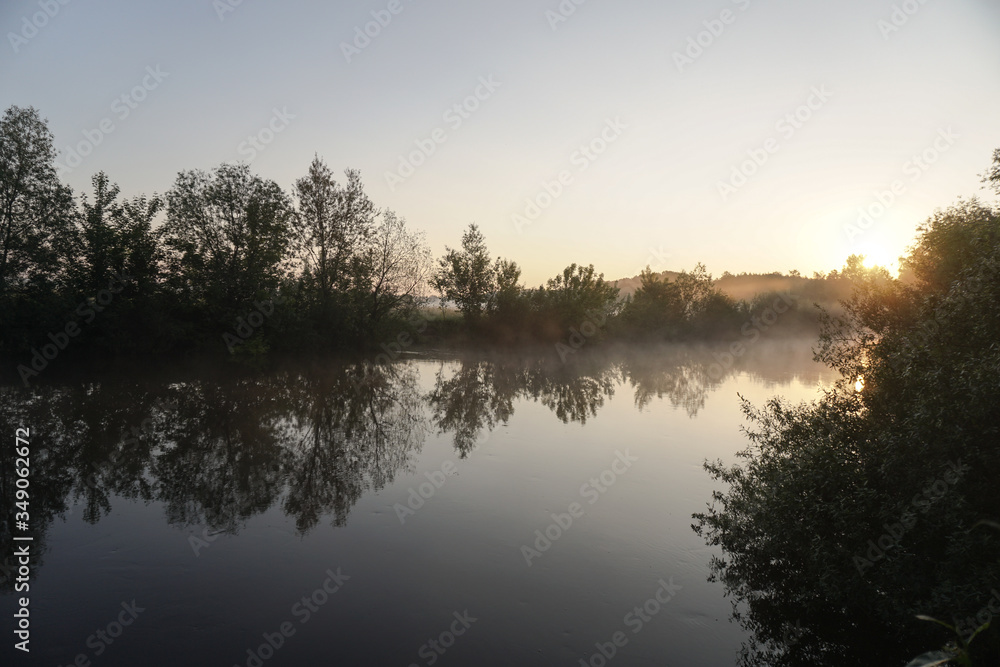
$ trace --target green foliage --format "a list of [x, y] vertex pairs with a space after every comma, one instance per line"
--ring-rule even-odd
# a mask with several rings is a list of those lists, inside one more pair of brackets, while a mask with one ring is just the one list
[[579, 327], [583, 322], [590, 321], [598, 323], [615, 313], [618, 294], [618, 289], [604, 280], [603, 274], [597, 274], [593, 265], [579, 266], [574, 263], [564, 269], [562, 273], [549, 280], [546, 289], [540, 293], [540, 307], [548, 318], [556, 321], [561, 329], [565, 330], [571, 327]]
[[660, 335], [676, 333], [683, 318], [683, 309], [676, 284], [663, 279], [648, 267], [640, 273], [640, 286], [631, 297], [626, 300], [621, 313], [621, 324], [629, 331], [655, 332]]
[[[1000, 574], [996, 536], [972, 529], [978, 520], [1000, 515], [994, 480], [1000, 465], [1000, 385], [995, 381], [1000, 364], [1000, 308], [1000, 211], [967, 201], [931, 217], [907, 259], [915, 280], [892, 279], [884, 270], [863, 268], [859, 258], [851, 257], [841, 275], [856, 286], [841, 315], [827, 315], [816, 358], [838, 370], [843, 378], [816, 403], [791, 407], [775, 399], [759, 410], [745, 403], [745, 412], [753, 425], [741, 465], [706, 464], [711, 474], [726, 485], [706, 512], [696, 515], [695, 530], [724, 553], [713, 562], [713, 574], [738, 601], [737, 618], [754, 634], [743, 655], [744, 665], [897, 664], [947, 638], [932, 635], [914, 619], [918, 613], [947, 618], [976, 617]], [[1000, 653], [997, 634], [986, 632], [970, 653], [974, 661], [995, 662]], [[806, 630], [795, 642], [784, 641], [784, 628], [799, 622]]]
[[654, 273], [647, 267], [640, 275], [640, 286], [622, 308], [620, 323], [621, 329], [629, 335], [673, 339], [685, 337], [738, 333], [740, 325], [740, 310], [737, 303], [717, 289], [711, 276], [700, 262], [691, 273], [683, 271], [671, 282]]
[[[181, 172], [166, 196], [121, 198], [119, 189], [103, 171], [92, 178], [93, 190], [74, 207], [72, 193], [57, 180], [52, 135], [35, 110], [10, 107], [0, 121], [0, 352], [21, 357], [14, 365], [22, 364], [68, 326], [76, 326], [72, 344], [59, 352], [66, 357], [204, 349], [219, 352], [226, 349], [222, 334], [252, 331], [252, 339], [240, 342], [241, 356], [260, 357], [266, 352], [371, 345], [404, 329], [413, 329], [413, 314], [423, 298], [430, 258], [422, 235], [408, 230], [403, 219], [388, 211], [380, 214], [366, 195], [359, 172], [347, 169], [343, 185], [337, 183], [319, 156], [293, 188], [296, 206], [277, 184], [253, 174], [247, 165], [225, 164], [208, 173], [197, 170]], [[250, 328], [239, 322], [263, 307], [266, 321]], [[515, 283], [519, 272], [511, 262], [504, 275]], [[506, 285], [502, 293], [508, 301], [515, 286]]]
[[991, 166], [983, 176], [982, 181], [992, 187], [995, 192], [1000, 196], [1000, 149], [996, 149], [993, 153], [993, 162]]
[[496, 273], [482, 234], [477, 226], [473, 222], [463, 235], [461, 251], [446, 247], [446, 255], [439, 260], [439, 269], [432, 282], [443, 298], [455, 303], [468, 323], [478, 324], [486, 312], [490, 301], [497, 288]]
[[[306, 176], [296, 181], [293, 190], [297, 205], [293, 223], [297, 253], [303, 260], [301, 304], [308, 312], [308, 319], [318, 331], [314, 332], [319, 337], [323, 331], [338, 330], [344, 338], [356, 340], [363, 335], [369, 335], [376, 324], [371, 321], [372, 304], [366, 302], [366, 290], [372, 286], [371, 274], [374, 270], [376, 219], [379, 213], [365, 192], [359, 171], [345, 170], [346, 181], [343, 185], [335, 181], [330, 170], [322, 159], [316, 156], [310, 165]], [[387, 238], [383, 235], [383, 247]]]

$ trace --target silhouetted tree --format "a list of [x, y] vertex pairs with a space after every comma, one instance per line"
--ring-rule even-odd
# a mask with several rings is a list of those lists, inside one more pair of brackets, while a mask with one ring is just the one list
[[[927, 222], [905, 262], [912, 279], [893, 279], [883, 268], [866, 269], [855, 255], [838, 275], [857, 286], [842, 314], [827, 316], [816, 357], [838, 371], [842, 379], [815, 404], [792, 406], [775, 399], [759, 410], [746, 403], [744, 409], [753, 426], [743, 464], [728, 466], [719, 461], [705, 467], [729, 488], [716, 494], [708, 511], [697, 516], [696, 530], [724, 551], [711, 568], [740, 605], [738, 617], [753, 634], [744, 656], [744, 665], [898, 664], [951, 638], [938, 627], [915, 619], [921, 613], [949, 621], [976, 616], [1000, 574], [1000, 534], [975, 525], [1000, 516], [994, 473], [1000, 468], [1000, 388], [996, 381], [1000, 350], [995, 338], [1000, 325], [1000, 212], [972, 200], [937, 213]], [[993, 664], [1000, 655], [1000, 635], [993, 629], [975, 640], [972, 663]], [[803, 629], [788, 643], [786, 629], [798, 623]]]
[[212, 321], [226, 320], [251, 308], [254, 300], [268, 298], [277, 290], [280, 281], [289, 271], [292, 210], [290, 200], [277, 184], [251, 174], [248, 165], [223, 164], [211, 173], [192, 171], [181, 172], [167, 196], [167, 220], [163, 228], [163, 238], [169, 253], [171, 285], [189, 305], [205, 310]]
[[69, 188], [61, 184], [57, 178], [52, 134], [35, 108], [10, 106], [0, 120], [0, 299], [8, 299], [34, 286], [53, 283], [63, 266], [59, 250], [60, 241], [64, 241], [72, 217], [72, 196]]
[[307, 175], [294, 183], [293, 192], [297, 204], [294, 222], [298, 246], [304, 261], [303, 281], [307, 291], [307, 302], [313, 304], [318, 327], [325, 333], [336, 326], [360, 327], [357, 312], [349, 312], [364, 307], [363, 296], [356, 294], [367, 287], [364, 260], [375, 233], [375, 222], [378, 212], [364, 190], [359, 171], [345, 170], [346, 183], [342, 185], [335, 181], [330, 170], [322, 159], [316, 156], [310, 165]]
[[560, 323], [561, 328], [580, 327], [583, 322], [590, 321], [598, 325], [616, 312], [619, 289], [604, 280], [603, 274], [597, 274], [593, 266], [579, 266], [574, 263], [564, 269], [562, 273], [549, 280], [542, 299], [542, 308]]
[[457, 250], [446, 247], [446, 255], [439, 260], [439, 269], [433, 279], [432, 284], [440, 293], [442, 297], [456, 303], [467, 323], [478, 324], [486, 312], [488, 303], [496, 289], [496, 281], [491, 259], [485, 243], [485, 239], [477, 225], [471, 223], [462, 238], [462, 250]]
[[374, 230], [360, 262], [359, 287], [363, 288], [364, 300], [362, 304], [365, 332], [370, 336], [376, 335], [389, 316], [395, 312], [403, 314], [415, 307], [425, 288], [430, 269], [431, 256], [422, 233], [408, 231], [404, 220], [391, 211], [387, 211], [382, 216], [381, 222]]

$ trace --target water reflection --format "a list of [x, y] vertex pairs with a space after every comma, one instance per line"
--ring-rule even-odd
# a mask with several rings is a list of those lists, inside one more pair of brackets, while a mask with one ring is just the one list
[[[333, 526], [345, 526], [351, 509], [365, 493], [386, 487], [399, 473], [411, 470], [427, 436], [432, 430], [452, 440], [459, 457], [469, 457], [480, 439], [511, 419], [518, 401], [537, 401], [562, 422], [587, 423], [617, 391], [632, 390], [635, 407], [647, 410], [655, 400], [664, 400], [694, 417], [727, 375], [742, 370], [776, 382], [787, 380], [787, 370], [771, 361], [756, 365], [744, 358], [720, 374], [710, 372], [717, 359], [709, 350], [667, 347], [643, 352], [628, 349], [599, 354], [581, 354], [564, 364], [549, 349], [533, 356], [460, 358], [437, 362], [431, 388], [421, 388], [416, 363], [325, 363], [274, 372], [204, 372], [183, 377], [108, 380], [31, 388], [0, 387], [0, 430], [9, 434], [22, 425], [32, 428], [32, 527], [38, 546], [32, 558], [43, 552], [45, 535], [54, 518], [78, 512], [92, 524], [110, 513], [114, 497], [163, 505], [167, 522], [178, 527], [204, 526], [213, 533], [238, 533], [249, 519], [277, 505], [294, 520], [303, 535], [328, 516]], [[5, 492], [13, 486], [12, 448], [2, 448], [0, 482]], [[0, 570], [0, 590], [11, 591], [13, 580], [10, 560]], [[0, 529], [6, 555], [11, 553], [11, 527], [5, 522]]]
[[564, 423], [575, 422], [586, 424], [615, 393], [617, 389], [626, 384], [633, 390], [635, 406], [641, 410], [649, 406], [653, 399], [666, 400], [674, 407], [682, 407], [690, 417], [696, 416], [708, 394], [720, 385], [726, 376], [737, 371], [734, 366], [724, 374], [714, 378], [708, 371], [714, 359], [707, 351], [679, 346], [664, 347], [654, 351], [625, 348], [608, 353], [584, 355], [563, 362], [551, 354], [543, 353], [537, 356], [501, 357], [484, 360], [481, 356], [442, 363], [436, 375], [434, 388], [427, 397], [432, 413], [432, 422], [439, 432], [452, 435], [456, 450], [462, 458], [469, 454], [477, 442], [500, 424], [506, 424], [512, 415], [515, 402], [521, 399], [536, 401], [548, 408]]
[[322, 516], [332, 512], [335, 526], [345, 525], [349, 511], [366, 490], [379, 490], [392, 481], [397, 473], [409, 467], [412, 456], [421, 449], [426, 432], [421, 396], [417, 388], [417, 374], [412, 366], [363, 364], [341, 369], [326, 369], [319, 373], [284, 377], [291, 388], [289, 410], [285, 417], [286, 434], [285, 445], [287, 464], [283, 474], [290, 488], [283, 501], [283, 511], [296, 518], [297, 529], [304, 532], [314, 527]]

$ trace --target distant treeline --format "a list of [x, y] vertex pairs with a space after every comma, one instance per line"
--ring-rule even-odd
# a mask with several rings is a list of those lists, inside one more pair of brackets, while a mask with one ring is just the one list
[[[779, 313], [781, 326], [793, 328], [814, 324], [812, 301], [833, 303], [848, 292], [839, 275], [803, 279], [799, 288], [737, 301], [724, 293], [703, 267], [664, 278], [647, 270], [632, 293], [624, 295], [590, 266], [571, 266], [539, 288], [524, 288], [516, 262], [491, 257], [475, 224], [435, 265], [423, 236], [390, 210], [378, 210], [365, 192], [359, 172], [349, 169], [340, 183], [318, 155], [288, 192], [239, 164], [224, 164], [211, 171], [181, 171], [167, 194], [126, 198], [103, 171], [92, 177], [92, 193], [76, 195], [57, 176], [52, 134], [36, 109], [11, 106], [0, 120], [0, 348], [4, 374], [15, 371], [24, 381], [41, 372], [56, 357], [106, 357], [201, 353], [256, 357], [269, 352], [333, 351], [375, 348], [394, 340], [392, 350], [422, 342], [554, 343], [576, 347], [583, 341], [613, 337], [662, 339], [690, 336], [739, 336], [748, 326], [763, 331]], [[431, 286], [460, 313], [427, 305]], [[766, 324], [750, 324], [760, 316]]]

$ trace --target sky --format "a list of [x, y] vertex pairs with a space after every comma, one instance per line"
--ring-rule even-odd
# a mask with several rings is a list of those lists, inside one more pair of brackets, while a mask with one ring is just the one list
[[35, 106], [55, 134], [62, 178], [78, 192], [89, 190], [92, 175], [103, 169], [127, 196], [166, 192], [182, 169], [211, 169], [225, 162], [250, 162], [254, 171], [289, 190], [318, 153], [336, 173], [359, 168], [372, 201], [424, 232], [435, 257], [458, 244], [467, 224], [478, 223], [492, 253], [518, 261], [527, 286], [539, 285], [571, 263], [592, 264], [609, 279], [632, 276], [644, 268], [681, 270], [703, 261], [711, 272], [830, 271], [856, 252], [886, 264], [902, 254], [928, 216], [966, 196], [990, 198], [979, 182], [1000, 142], [1000, 4], [992, 0], [709, 0], [658, 3], [651, 0], [508, 0], [491, 3], [448, 0], [369, 0], [346, 2], [238, 0], [4, 0], [0, 5], [0, 105]]

